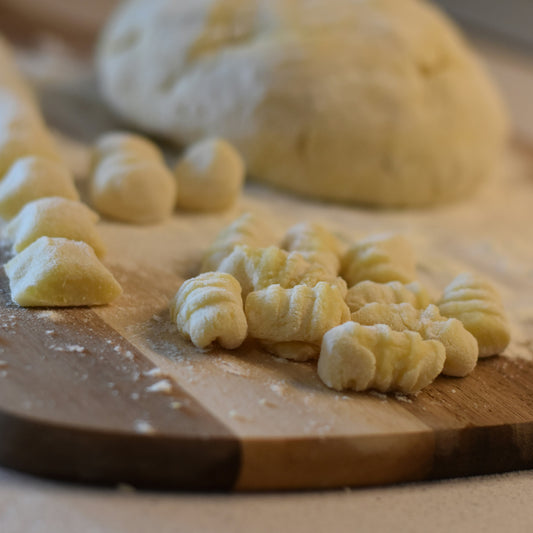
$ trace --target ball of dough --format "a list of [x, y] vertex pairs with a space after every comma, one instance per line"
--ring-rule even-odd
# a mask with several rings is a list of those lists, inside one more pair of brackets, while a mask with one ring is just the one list
[[104, 158], [96, 168], [91, 182], [90, 191], [92, 205], [101, 213], [115, 219], [126, 222], [144, 224], [159, 222], [170, 216], [174, 207], [176, 198], [176, 184], [172, 173], [162, 164], [152, 159], [142, 158], [132, 158], [126, 150]]
[[174, 171], [178, 184], [179, 195], [178, 200], [178, 206], [186, 209], [203, 210], [220, 210], [232, 205], [240, 193], [243, 184], [245, 171], [244, 164], [240, 155], [229, 143], [221, 139], [207, 139], [189, 147], [184, 156], [175, 167]]
[[58, 197], [48, 197], [33, 201], [25, 205], [14, 219], [9, 222], [5, 229], [5, 234], [13, 243], [13, 249], [18, 254], [39, 238], [43, 236], [50, 237], [60, 237], [87, 243], [92, 247], [98, 257], [102, 257], [105, 253], [105, 247], [96, 228], [96, 223], [100, 217], [83, 203]]
[[85, 243], [62, 238], [41, 237], [12, 259], [4, 266], [8, 277], [13, 301], [24, 307], [43, 306], [73, 306], [100, 305], [109, 303], [122, 293], [122, 289], [113, 276], [98, 259], [90, 246]]
[[9, 170], [0, 184], [0, 217], [6, 220], [13, 218], [24, 205], [39, 198], [55, 196], [66, 198], [72, 200], [79, 200], [79, 196], [71, 176], [65, 166], [54, 161], [38, 156], [29, 156], [17, 160]]
[[123, 2], [102, 34], [97, 63], [102, 94], [114, 110], [137, 126], [187, 145], [209, 136], [223, 136], [241, 152], [252, 177], [304, 195], [335, 201], [395, 206], [415, 206], [459, 198], [471, 192], [497, 166], [507, 130], [502, 104], [486, 73], [449, 20], [429, 3], [413, 0], [333, 0], [326, 2], [302, 0], [155, 0], [151, 2]]

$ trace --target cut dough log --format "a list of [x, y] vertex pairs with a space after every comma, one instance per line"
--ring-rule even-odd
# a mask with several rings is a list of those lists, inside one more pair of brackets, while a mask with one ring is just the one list
[[72, 178], [65, 166], [61, 164], [39, 156], [30, 156], [17, 160], [0, 183], [0, 217], [8, 220], [14, 217], [24, 205], [39, 198], [55, 196], [66, 198], [72, 200], [79, 200], [79, 195], [76, 189]]
[[12, 300], [23, 307], [46, 306], [81, 306], [100, 305], [109, 303], [122, 293], [122, 289], [113, 276], [97, 258], [92, 248], [87, 243], [61, 238], [41, 237], [5, 265], [5, 269], [9, 280]]
[[10, 221], [5, 230], [6, 235], [13, 243], [13, 250], [18, 253], [22, 251], [39, 238], [43, 236], [50, 237], [61, 237], [77, 241], [82, 241], [90, 245], [100, 259], [105, 253], [105, 247], [96, 228], [96, 223], [100, 217], [83, 203], [59, 197], [48, 197], [36, 200], [26, 204], [14, 219]]

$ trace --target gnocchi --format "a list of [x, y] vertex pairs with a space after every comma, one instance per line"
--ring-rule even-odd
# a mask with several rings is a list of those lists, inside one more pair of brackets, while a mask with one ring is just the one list
[[360, 325], [351, 320], [330, 330], [324, 335], [318, 362], [318, 375], [328, 387], [338, 390], [351, 389], [358, 391], [373, 389], [384, 392], [416, 393], [434, 380], [442, 370], [445, 360], [445, 347], [437, 340], [423, 340], [419, 333], [411, 331], [396, 332], [386, 325], [380, 324], [369, 326]]
[[145, 150], [138, 149], [137, 143], [133, 143], [133, 149], [122, 149], [119, 144], [117, 151], [110, 150], [108, 154], [99, 161], [94, 170], [90, 186], [90, 195], [92, 204], [100, 213], [112, 218], [125, 222], [141, 224], [157, 223], [169, 217], [173, 210], [177, 194], [175, 181], [171, 173], [161, 161], [152, 156], [147, 156]]
[[479, 350], [479, 357], [486, 357], [503, 352], [510, 342], [510, 329], [500, 296], [494, 287], [487, 281], [478, 275], [467, 273], [463, 273], [458, 276], [446, 287], [438, 305], [442, 315], [460, 320], [468, 331], [477, 339]]
[[409, 283], [415, 280], [416, 274], [416, 264], [413, 250], [409, 242], [402, 235], [376, 235], [357, 242], [351, 246], [343, 256], [341, 264], [341, 274], [350, 287], [362, 281], [368, 280], [380, 283], [386, 283], [392, 281], [398, 281], [404, 283]]
[[87, 243], [61, 238], [40, 237], [6, 264], [5, 268], [9, 281], [13, 301], [23, 307], [46, 306], [77, 306], [100, 305], [110, 303], [122, 293], [122, 289], [113, 276], [97, 258], [92, 248]]
[[178, 206], [185, 209], [213, 211], [227, 208], [235, 202], [241, 192], [245, 175], [245, 167], [242, 158], [235, 148], [225, 140], [213, 138], [201, 141], [189, 147], [183, 157], [174, 168], [174, 172], [179, 191]]
[[221, 262], [233, 251], [236, 246], [241, 244], [258, 247], [269, 246], [275, 242], [275, 236], [272, 231], [270, 226], [260, 217], [256, 214], [250, 213], [245, 213], [234, 221], [228, 226], [222, 229], [204, 255], [200, 271], [204, 272], [217, 270]]
[[395, 331], [402, 331], [409, 330], [417, 332], [426, 340], [434, 339], [442, 343], [446, 352], [446, 358], [443, 369], [443, 373], [450, 376], [463, 377], [470, 373], [475, 367], [478, 357], [478, 344], [473, 335], [466, 330], [460, 321], [452, 318], [447, 319], [441, 316], [438, 307], [430, 305], [424, 310], [416, 309], [408, 303], [395, 304], [377, 303], [369, 303], [351, 315], [352, 321], [365, 325], [385, 324]]
[[245, 297], [251, 292], [267, 288], [271, 285], [278, 284], [285, 288], [291, 288], [297, 285], [307, 285], [312, 287], [322, 280], [337, 286], [344, 297], [346, 293], [346, 286], [343, 280], [327, 272], [319, 265], [313, 265], [309, 263], [297, 252], [287, 252], [275, 246], [264, 248], [257, 248], [244, 245], [238, 245], [231, 254], [222, 261], [218, 270], [232, 274], [240, 283]]
[[76, 189], [72, 178], [66, 168], [61, 164], [39, 156], [29, 156], [17, 160], [0, 183], [0, 216], [7, 220], [13, 218], [25, 204], [42, 197], [57, 196], [72, 200], [79, 201], [79, 195]]
[[9, 222], [5, 229], [5, 234], [13, 243], [13, 250], [18, 253], [22, 251], [39, 238], [43, 236], [52, 237], [61, 237], [77, 241], [83, 241], [90, 245], [98, 257], [102, 257], [105, 253], [105, 247], [96, 228], [96, 223], [99, 219], [98, 215], [81, 202], [74, 201], [59, 197], [47, 197], [32, 201], [25, 205], [14, 219]]
[[346, 296], [346, 302], [351, 312], [355, 312], [369, 303], [377, 303], [392, 304], [409, 303], [414, 307], [420, 309], [426, 308], [431, 302], [431, 298], [428, 291], [423, 285], [416, 281], [406, 284], [397, 281], [393, 281], [386, 283], [378, 283], [371, 281], [363, 281], [356, 284], [349, 289]]
[[217, 272], [208, 272], [187, 280], [183, 283], [170, 304], [170, 310], [172, 321], [176, 323], [178, 330], [196, 346], [200, 348], [205, 348], [216, 341], [224, 348], [233, 349], [241, 345], [247, 334], [247, 323], [241, 295], [241, 288], [237, 280], [228, 274]]
[[[350, 313], [338, 288], [324, 282], [319, 282], [313, 287], [298, 285], [290, 289], [282, 288], [279, 284], [271, 285], [265, 289], [252, 292], [247, 296], [245, 303], [245, 312], [248, 324], [248, 332], [251, 337], [264, 341], [280, 355], [292, 359], [302, 360], [318, 356], [319, 348], [322, 338], [326, 331], [350, 319]], [[276, 343], [284, 343], [277, 349], [272, 347]], [[310, 345], [308, 349], [304, 349], [304, 344]], [[315, 346], [315, 350], [309, 349]]]
[[311, 263], [317, 263], [324, 267], [324, 269], [337, 277], [339, 271], [342, 246], [340, 240], [334, 235], [322, 226], [314, 223], [299, 223], [288, 230], [281, 244], [281, 248], [286, 250], [299, 252], [305, 259]]

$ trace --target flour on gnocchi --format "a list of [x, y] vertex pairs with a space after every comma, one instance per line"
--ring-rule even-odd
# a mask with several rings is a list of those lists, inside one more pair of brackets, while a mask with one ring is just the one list
[[65, 166], [52, 160], [37, 156], [29, 156], [17, 160], [0, 183], [0, 217], [6, 220], [13, 218], [22, 208], [26, 204], [34, 200], [45, 197], [55, 196], [78, 201], [79, 196], [71, 176]]
[[411, 331], [396, 332], [386, 325], [365, 326], [349, 321], [328, 331], [323, 338], [318, 364], [318, 375], [327, 386], [339, 390], [351, 389], [358, 391], [373, 389], [383, 392], [415, 393], [431, 383], [442, 370], [445, 360], [445, 347], [437, 340], [423, 340], [419, 333]]
[[58, 197], [47, 197], [30, 202], [23, 207], [16, 217], [11, 220], [5, 229], [5, 234], [13, 243], [13, 250], [18, 253], [22, 251], [39, 238], [43, 236], [50, 237], [61, 237], [77, 241], [82, 241], [90, 245], [98, 257], [102, 257], [105, 253], [105, 247], [96, 228], [96, 223], [99, 218], [96, 213], [80, 202]]
[[97, 258], [92, 248], [87, 243], [61, 238], [41, 237], [12, 259], [4, 266], [8, 277], [13, 301], [21, 306], [27, 307], [42, 306], [80, 306], [103, 305], [111, 302], [122, 293], [122, 289], [113, 276]]
[[228, 349], [234, 349], [241, 345], [247, 334], [247, 323], [241, 295], [241, 288], [237, 280], [228, 274], [217, 272], [208, 272], [185, 281], [180, 288], [170, 304], [170, 310], [172, 321], [176, 323], [178, 330], [196, 346], [200, 348], [205, 348], [215, 342]]
[[[285, 289], [278, 284], [272, 285], [265, 289], [249, 293], [245, 302], [245, 311], [248, 323], [248, 332], [251, 337], [264, 341], [269, 345], [271, 350], [276, 349], [278, 355], [297, 360], [317, 358], [323, 335], [330, 329], [350, 319], [349, 309], [344, 302], [342, 294], [338, 288], [324, 282], [319, 282], [313, 287], [298, 285], [290, 289]], [[302, 357], [303, 343], [309, 346]], [[275, 343], [283, 343], [282, 347], [275, 348]], [[294, 343], [291, 351], [289, 343]]]
[[446, 287], [442, 296], [438, 303], [439, 308], [442, 315], [460, 320], [468, 331], [476, 338], [479, 346], [479, 357], [485, 357], [502, 353], [510, 342], [510, 327], [500, 296], [495, 288], [487, 281], [478, 275], [467, 273], [463, 273], [458, 276]]

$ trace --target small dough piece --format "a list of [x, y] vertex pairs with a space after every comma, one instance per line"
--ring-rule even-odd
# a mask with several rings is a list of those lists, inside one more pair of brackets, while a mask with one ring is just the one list
[[78, 201], [79, 195], [76, 189], [72, 178], [65, 166], [52, 160], [37, 156], [29, 156], [17, 160], [0, 183], [0, 217], [8, 220], [14, 217], [24, 205], [38, 198], [56, 196]]
[[232, 253], [234, 249], [237, 245], [247, 245], [257, 247], [265, 247], [274, 244], [276, 239], [270, 225], [265, 220], [254, 213], [245, 213], [221, 230], [204, 255], [201, 268], [201, 272], [214, 271], [218, 269], [222, 260]]
[[277, 357], [294, 361], [303, 362], [316, 359], [318, 355], [320, 346], [306, 342], [296, 341], [270, 343], [262, 340], [261, 344], [266, 351]]
[[445, 347], [437, 340], [423, 340], [419, 333], [410, 331], [396, 332], [386, 325], [365, 326], [349, 321], [328, 331], [323, 338], [318, 364], [318, 375], [327, 386], [338, 390], [351, 389], [358, 391], [373, 389], [383, 392], [415, 393], [431, 383], [441, 373], [445, 360]]
[[5, 230], [5, 234], [13, 243], [14, 252], [20, 253], [31, 244], [42, 236], [51, 237], [61, 237], [76, 241], [83, 241], [91, 246], [99, 259], [105, 255], [105, 247], [96, 228], [96, 223], [99, 219], [98, 215], [83, 203], [59, 197], [47, 197], [30, 202], [24, 206], [15, 218], [10, 221]]
[[371, 281], [363, 281], [356, 284], [349, 289], [346, 296], [346, 302], [352, 313], [357, 311], [367, 304], [377, 302], [377, 303], [392, 304], [408, 303], [418, 309], [424, 309], [432, 302], [429, 293], [425, 287], [416, 281], [406, 284], [397, 281], [393, 281], [386, 283], [379, 283]]
[[12, 300], [23, 307], [46, 306], [87, 306], [108, 304], [122, 293], [122, 289], [113, 276], [97, 258], [92, 248], [87, 243], [61, 238], [41, 237], [12, 259], [4, 266], [9, 280]]
[[446, 287], [438, 305], [440, 311], [442, 315], [460, 320], [468, 331], [477, 339], [479, 347], [479, 357], [485, 357], [502, 353], [510, 342], [510, 327], [500, 296], [495, 288], [487, 281], [480, 276], [469, 273], [464, 273], [459, 275]]
[[305, 259], [311, 263], [317, 263], [323, 266], [327, 271], [336, 276], [339, 274], [342, 251], [342, 246], [340, 240], [334, 235], [321, 225], [314, 223], [306, 223], [304, 222], [291, 227], [286, 234], [281, 244], [281, 248], [286, 250], [299, 252]]
[[170, 170], [160, 161], [127, 151], [119, 151], [102, 159], [95, 169], [90, 188], [90, 195], [92, 204], [100, 213], [117, 220], [130, 223], [147, 224], [160, 222], [169, 217], [173, 210], [176, 197], [176, 183]]
[[436, 305], [430, 305], [424, 310], [416, 309], [409, 303], [392, 304], [382, 303], [369, 303], [351, 315], [353, 321], [365, 325], [385, 324], [397, 331], [411, 330], [417, 332], [426, 340], [434, 339], [442, 343], [446, 351], [446, 359], [443, 369], [443, 374], [458, 377], [463, 377], [470, 373], [475, 367], [478, 359], [478, 344], [474, 336], [466, 330], [462, 323], [458, 319], [442, 317]]
[[401, 235], [394, 235], [386, 234], [372, 236], [356, 243], [349, 247], [342, 259], [341, 274], [350, 287], [362, 281], [368, 280], [380, 283], [386, 283], [392, 281], [399, 281], [403, 283], [408, 283], [415, 280], [416, 274], [416, 265], [414, 252], [410, 243]]
[[126, 152], [132, 154], [132, 157], [153, 160], [164, 164], [164, 158], [162, 153], [158, 146], [147, 138], [143, 136], [126, 132], [116, 131], [112, 131], [100, 136], [93, 147], [92, 164], [93, 169], [105, 158], [117, 153], [122, 153]]
[[[284, 289], [278, 284], [272, 285], [265, 289], [249, 293], [245, 303], [245, 311], [248, 323], [248, 332], [251, 337], [264, 341], [269, 344], [294, 342], [301, 343], [307, 343], [316, 348], [313, 352], [309, 351], [304, 355], [306, 359], [317, 358], [323, 335], [330, 329], [350, 319], [350, 312], [339, 289], [325, 282], [319, 282], [313, 287], [298, 285], [290, 289]], [[288, 345], [284, 344], [282, 349], [277, 350], [277, 354], [292, 359], [302, 360], [302, 346], [297, 344], [294, 351], [290, 350]]]
[[288, 252], [275, 246], [264, 248], [257, 248], [244, 245], [238, 245], [231, 254], [222, 261], [218, 270], [232, 274], [240, 283], [245, 298], [251, 292], [267, 288], [271, 285], [278, 284], [283, 288], [291, 288], [297, 285], [306, 285], [313, 287], [322, 280], [338, 287], [343, 297], [346, 293], [346, 283], [342, 279], [327, 272], [322, 266], [308, 263], [298, 252]]
[[241, 193], [245, 175], [245, 165], [240, 155], [233, 146], [223, 139], [214, 138], [204, 140], [190, 146], [183, 157], [175, 167], [174, 172], [178, 185], [179, 194], [177, 206], [186, 209], [212, 211], [224, 209], [232, 205]]
[[187, 280], [183, 283], [175, 296], [170, 303], [170, 310], [172, 321], [176, 323], [179, 331], [197, 347], [204, 348], [215, 342], [228, 349], [233, 349], [239, 347], [247, 336], [247, 324], [241, 296], [241, 288], [237, 280], [228, 274], [216, 272], [208, 272]]

